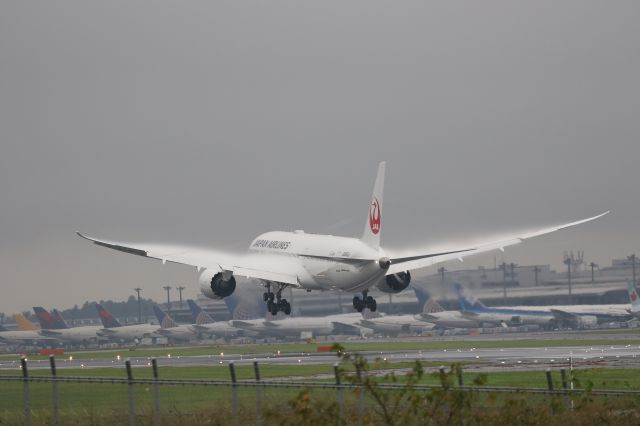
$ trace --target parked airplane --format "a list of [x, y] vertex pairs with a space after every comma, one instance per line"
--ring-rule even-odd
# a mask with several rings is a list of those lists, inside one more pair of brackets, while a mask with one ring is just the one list
[[[407, 314], [391, 315], [386, 315], [380, 315], [362, 319], [359, 324], [365, 327], [371, 328], [375, 332], [390, 335], [397, 335], [401, 333], [421, 333], [433, 329], [437, 324], [420, 315]], [[419, 307], [422, 312], [427, 309], [428, 300], [424, 299], [418, 298]], [[433, 301], [430, 306], [433, 307]]]
[[190, 324], [178, 324], [166, 313], [157, 305], [153, 305], [154, 312], [159, 322], [160, 327], [157, 331], [157, 334], [177, 340], [188, 340], [195, 337], [195, 332]]
[[[321, 317], [289, 317], [273, 320], [264, 319], [242, 320], [232, 320], [231, 323], [235, 327], [269, 336], [292, 337], [301, 337], [308, 333], [314, 336], [323, 335], [348, 334], [367, 335], [372, 333], [371, 329], [361, 324], [362, 318], [362, 314], [358, 313], [350, 313], [348, 314], [338, 314]], [[366, 315], [371, 311], [366, 310], [362, 313]]]
[[11, 344], [23, 344], [31, 342], [32, 343], [55, 340], [51, 338], [40, 335], [37, 330], [5, 330], [0, 332], [0, 342]]
[[41, 328], [40, 327], [29, 320], [23, 315], [21, 314], [15, 314], [14, 317], [15, 322], [19, 329], [20, 330], [38, 330]]
[[194, 332], [200, 335], [207, 335], [210, 337], [231, 337], [237, 335], [239, 331], [238, 329], [232, 326], [228, 322], [222, 321], [215, 322], [214, 319], [192, 300], [188, 298], [187, 302], [191, 311], [193, 324], [191, 326]]
[[10, 344], [24, 344], [29, 343], [50, 342], [55, 340], [55, 339], [43, 336], [38, 333], [39, 328], [21, 314], [17, 314], [13, 316], [19, 329], [20, 330], [4, 330], [0, 331], [0, 341]]
[[627, 287], [630, 304], [602, 304], [580, 305], [559, 305], [547, 306], [555, 316], [559, 323], [578, 328], [586, 325], [590, 325], [614, 322], [623, 322], [640, 317], [640, 302], [638, 299], [638, 294], [632, 280], [627, 280]]
[[[493, 324], [510, 325], [536, 324], [549, 327], [564, 326], [579, 328], [615, 321], [621, 322], [630, 320], [633, 316], [628, 304], [588, 305], [551, 305], [535, 307], [527, 306], [514, 306], [498, 308], [492, 307], [487, 307], [472, 296], [470, 292], [455, 282], [454, 287], [458, 295], [463, 313], [466, 317], [479, 321]], [[634, 308], [633, 301], [633, 294], [637, 294], [634, 287], [629, 283], [629, 296], [632, 303], [632, 309], [639, 309], [638, 305]]]
[[628, 290], [629, 298], [631, 305], [630, 309], [627, 312], [636, 318], [640, 318], [640, 298], [637, 291], [635, 284], [631, 279], [627, 281], [628, 286]]
[[424, 289], [420, 287], [414, 286], [413, 289], [420, 303], [424, 306], [421, 313], [416, 315], [424, 320], [434, 324], [438, 327], [449, 328], [477, 328], [481, 325], [476, 320], [465, 317], [460, 311], [445, 311], [440, 304], [429, 296], [429, 293]]
[[481, 324], [501, 325], [505, 327], [509, 326], [530, 325], [537, 325], [547, 327], [555, 325], [555, 317], [549, 309], [537, 309], [528, 307], [524, 308], [518, 307], [506, 307], [502, 308], [488, 307], [474, 297], [469, 290], [464, 288], [458, 283], [454, 283], [454, 288], [457, 294], [462, 314], [467, 318], [476, 321]]
[[322, 317], [287, 317], [283, 318], [274, 316], [266, 310], [260, 288], [254, 285], [247, 285], [242, 287], [231, 296], [224, 299], [227, 306], [232, 316], [231, 325], [254, 335], [261, 335], [269, 337], [290, 337], [299, 338], [309, 334], [313, 336], [335, 334], [345, 334], [365, 336], [370, 334], [374, 331], [364, 327], [359, 324], [364, 315], [368, 317], [376, 315], [378, 313], [371, 313], [367, 308], [362, 315], [357, 313], [339, 314]]
[[59, 312], [55, 308], [51, 314], [42, 307], [33, 307], [34, 311], [41, 326], [40, 335], [58, 339], [66, 342], [79, 344], [80, 343], [85, 344], [91, 342], [96, 342], [98, 339], [97, 331], [101, 329], [101, 326], [84, 326], [69, 328]]
[[236, 276], [243, 276], [257, 280], [265, 285], [264, 301], [273, 316], [280, 312], [291, 314], [291, 304], [282, 297], [282, 290], [289, 286], [310, 290], [339, 290], [349, 292], [362, 292], [362, 297], [353, 297], [353, 307], [360, 312], [367, 308], [374, 312], [377, 308], [376, 300], [367, 293], [374, 286], [387, 293], [397, 293], [407, 288], [411, 280], [410, 270], [424, 268], [445, 261], [515, 245], [527, 239], [594, 220], [609, 212], [589, 218], [532, 232], [522, 232], [482, 244], [461, 245], [442, 250], [413, 250], [402, 254], [384, 250], [381, 245], [383, 190], [385, 171], [385, 162], [380, 162], [363, 234], [361, 239], [304, 233], [300, 230], [292, 232], [273, 231], [260, 235], [251, 242], [248, 253], [241, 255], [196, 248], [150, 244], [132, 244], [112, 242], [89, 237], [77, 232], [79, 236], [102, 246], [127, 253], [155, 259], [194, 266], [202, 272], [200, 278], [201, 290], [208, 298], [221, 299], [232, 295], [236, 287]]
[[95, 305], [104, 328], [97, 331], [97, 335], [116, 340], [129, 340], [136, 341], [145, 337], [160, 337], [156, 332], [161, 326], [152, 324], [143, 324], [123, 325], [105, 308], [99, 304]]

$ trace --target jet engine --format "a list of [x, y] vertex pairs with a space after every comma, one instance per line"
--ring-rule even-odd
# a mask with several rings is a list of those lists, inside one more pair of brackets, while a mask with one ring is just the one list
[[409, 271], [405, 271], [390, 275], [388, 275], [377, 285], [378, 289], [385, 293], [398, 293], [407, 288], [411, 281], [411, 276]]
[[206, 270], [201, 275], [199, 280], [200, 284], [201, 292], [206, 296], [213, 299], [222, 299], [231, 295], [234, 293], [236, 286], [236, 279], [232, 274], [225, 280], [222, 272], [218, 272]]

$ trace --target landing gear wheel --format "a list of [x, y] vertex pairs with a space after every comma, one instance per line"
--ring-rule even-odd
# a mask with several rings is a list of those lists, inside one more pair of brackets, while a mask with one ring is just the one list
[[353, 299], [353, 305], [354, 309], [358, 309], [358, 307], [360, 304], [361, 300], [358, 296], [354, 296]]
[[275, 316], [279, 312], [283, 312], [287, 315], [290, 315], [291, 311], [291, 305], [286, 299], [282, 298], [282, 290], [287, 286], [278, 282], [277, 286], [277, 290], [275, 293], [271, 291], [271, 284], [266, 284], [267, 290], [263, 295], [263, 298], [266, 303], [267, 307], [267, 311], [271, 314]]
[[362, 312], [365, 307], [365, 302], [361, 299], [359, 297], [355, 296], [353, 299], [353, 303], [354, 309], [355, 309], [359, 312]]
[[377, 303], [375, 299], [373, 299], [371, 303], [368, 306], [368, 307], [371, 312], [375, 312], [377, 309]]
[[267, 309], [273, 316], [277, 315], [279, 309], [278, 308], [277, 304], [271, 301], [268, 301], [267, 304]]

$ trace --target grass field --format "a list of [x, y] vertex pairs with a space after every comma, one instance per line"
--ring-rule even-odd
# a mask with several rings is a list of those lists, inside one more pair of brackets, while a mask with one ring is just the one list
[[[127, 421], [128, 387], [122, 384], [59, 383], [61, 413], [64, 424], [71, 423], [102, 424], [100, 420], [108, 418], [118, 423]], [[231, 386], [164, 385], [160, 388], [161, 408], [164, 416], [173, 418], [207, 411], [208, 415], [221, 416], [221, 422], [229, 421], [231, 401]], [[592, 385], [594, 389], [640, 389], [640, 371], [636, 369], [621, 369], [584, 369], [575, 371], [577, 387], [583, 388]], [[0, 382], [0, 424], [22, 423], [23, 384], [19, 382]], [[486, 386], [546, 387], [546, 377], [544, 371], [500, 371], [487, 373], [484, 382]], [[333, 369], [331, 365], [262, 365], [261, 372], [263, 379], [308, 378], [320, 374], [331, 374]], [[229, 370], [227, 365], [207, 367], [162, 367], [159, 374], [163, 378], [208, 379], [229, 380]], [[52, 403], [52, 383], [31, 382], [29, 386], [31, 405], [36, 423], [47, 423], [50, 419]], [[290, 403], [303, 389], [297, 388], [262, 388], [261, 395], [263, 406], [275, 411], [289, 409]], [[154, 390], [150, 385], [134, 385], [133, 390], [137, 412], [148, 420], [152, 409]], [[59, 369], [60, 376], [126, 377], [124, 368], [104, 368], [100, 369]], [[239, 387], [238, 393], [243, 419], [240, 424], [253, 420], [255, 412], [256, 388]], [[309, 393], [315, 401], [336, 401], [336, 392], [331, 389], [314, 389]], [[379, 363], [371, 366], [376, 370], [408, 368], [412, 363]], [[253, 366], [239, 366], [235, 369], [240, 380], [253, 378]], [[425, 374], [420, 383], [436, 385], [440, 383], [438, 374]], [[137, 378], [151, 378], [151, 368], [136, 368], [133, 375]], [[471, 384], [480, 373], [468, 372], [464, 374], [465, 383]], [[556, 388], [560, 388], [560, 373], [556, 370], [553, 374]], [[20, 371], [0, 371], [1, 375], [19, 376]], [[34, 370], [32, 375], [48, 375], [48, 370]], [[355, 393], [346, 392], [347, 401], [355, 401]], [[325, 378], [328, 383], [334, 380]]]
[[[479, 348], [514, 348], [572, 346], [630, 345], [640, 345], [640, 339], [622, 339], [614, 341], [610, 339], [548, 339], [542, 340], [534, 339], [508, 340], [469, 340], [443, 341], [425, 340], [421, 341], [359, 342], [341, 342], [347, 351], [374, 351], [431, 350], [449, 350]], [[125, 348], [117, 350], [77, 351], [68, 352], [66, 356], [72, 356], [77, 360], [114, 358], [118, 355], [125, 357], [163, 357], [168, 355], [175, 356], [198, 356], [228, 354], [253, 354], [302, 353], [316, 352], [318, 346], [329, 346], [333, 343], [319, 344], [293, 343], [268, 344], [222, 345], [183, 347], [148, 348]], [[0, 355], [0, 361], [15, 360], [16, 355]], [[37, 355], [29, 355], [30, 359], [44, 359], [48, 358]]]

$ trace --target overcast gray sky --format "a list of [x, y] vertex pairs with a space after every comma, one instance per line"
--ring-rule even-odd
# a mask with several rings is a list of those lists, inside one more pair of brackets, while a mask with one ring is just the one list
[[[304, 229], [308, 231], [359, 236], [366, 216], [377, 162], [387, 159], [383, 243], [396, 247], [574, 220], [610, 209], [614, 212], [602, 220], [508, 249], [503, 259], [523, 264], [548, 263], [560, 267], [564, 250], [584, 250], [587, 260], [603, 264], [638, 250], [638, 160], [640, 152], [640, 7], [638, 1], [424, 2], [326, 1], [108, 2], [0, 2], [0, 311], [12, 312], [38, 305], [65, 307], [91, 299], [123, 299], [140, 285], [147, 296], [162, 298], [161, 285], [185, 283], [188, 297], [198, 292], [193, 271], [101, 249], [75, 237], [74, 230], [114, 240], [177, 242], [240, 250], [257, 234], [270, 229]], [[493, 254], [448, 265], [451, 269], [493, 263]]]

